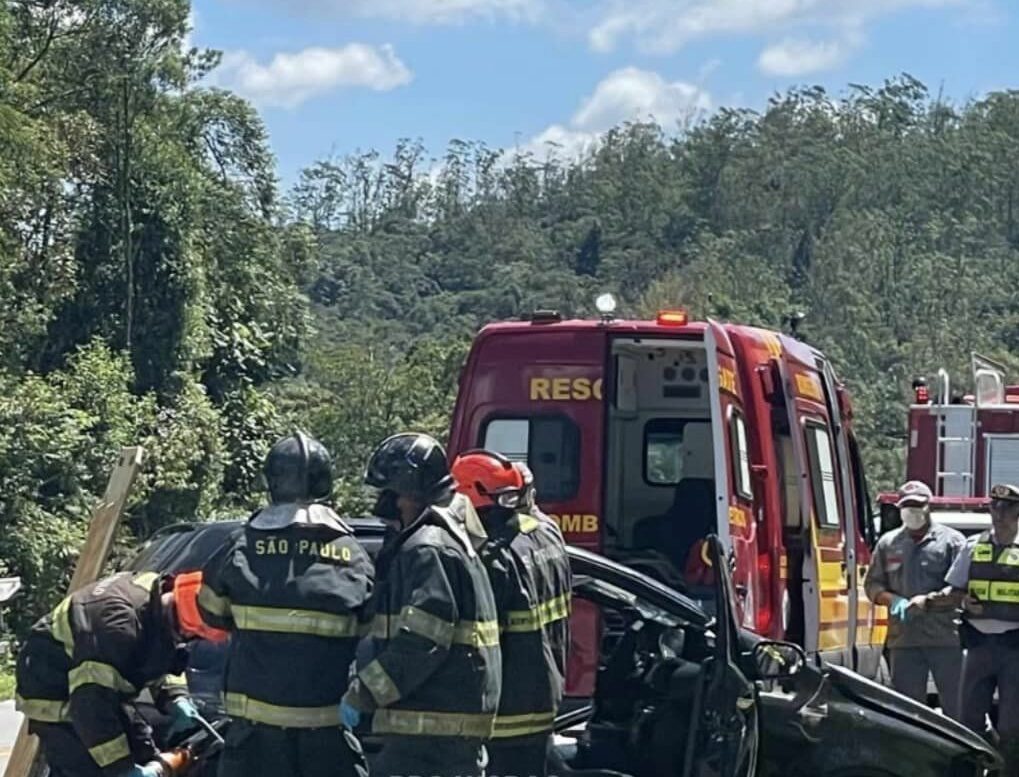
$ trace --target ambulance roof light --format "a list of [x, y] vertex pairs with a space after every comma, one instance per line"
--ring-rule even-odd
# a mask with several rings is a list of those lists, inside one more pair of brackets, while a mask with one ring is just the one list
[[596, 308], [603, 318], [607, 317], [610, 318], [615, 312], [617, 308], [617, 299], [610, 293], [603, 293], [596, 298], [595, 303]]
[[688, 322], [688, 315], [686, 310], [680, 309], [662, 310], [658, 312], [656, 321], [659, 326], [678, 327], [686, 326]]

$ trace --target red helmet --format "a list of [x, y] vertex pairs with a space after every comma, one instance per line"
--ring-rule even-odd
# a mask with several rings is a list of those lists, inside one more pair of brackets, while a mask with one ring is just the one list
[[498, 453], [485, 450], [472, 450], [461, 454], [454, 462], [450, 471], [457, 484], [457, 490], [468, 497], [476, 509], [497, 506], [509, 509], [515, 509], [523, 505], [528, 484], [522, 472], [510, 460]]

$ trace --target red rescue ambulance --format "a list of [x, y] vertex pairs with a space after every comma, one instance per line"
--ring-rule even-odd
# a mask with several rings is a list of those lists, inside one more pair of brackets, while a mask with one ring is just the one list
[[[729, 553], [743, 626], [763, 636], [792, 640], [836, 663], [876, 677], [886, 630], [886, 609], [873, 607], [862, 592], [875, 529], [857, 444], [851, 431], [851, 402], [824, 355], [793, 337], [742, 325], [690, 321], [683, 310], [662, 311], [654, 321], [617, 321], [607, 311], [600, 320], [564, 320], [556, 313], [535, 313], [529, 320], [488, 325], [476, 338], [462, 374], [450, 439], [450, 454], [481, 445], [527, 463], [534, 472], [540, 506], [556, 519], [571, 543], [603, 553], [685, 588], [694, 598], [710, 597], [710, 573], [699, 549], [706, 534], [718, 533]], [[592, 692], [600, 627], [597, 614], [578, 605], [573, 618], [574, 659], [568, 684], [572, 696]], [[602, 298], [599, 307], [613, 308], [612, 299]]]
[[[987, 493], [994, 483], [1019, 483], [1019, 385], [1007, 385], [1004, 367], [990, 359], [975, 354], [971, 357], [970, 392], [953, 391], [948, 371], [938, 370], [933, 396], [925, 377], [914, 381], [914, 397], [909, 409], [906, 478], [927, 483], [935, 494], [931, 507], [933, 520], [952, 526], [969, 535], [990, 527]], [[881, 517], [880, 532], [899, 526], [895, 494], [887, 493], [879, 495]]]

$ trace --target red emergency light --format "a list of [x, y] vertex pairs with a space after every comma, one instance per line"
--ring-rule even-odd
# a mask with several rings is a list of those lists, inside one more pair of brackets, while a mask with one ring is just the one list
[[684, 310], [663, 310], [658, 312], [657, 317], [657, 324], [661, 326], [678, 327], [685, 326], [688, 322], [688, 313]]
[[930, 403], [930, 396], [926, 379], [920, 378], [913, 381], [913, 386], [915, 397], [915, 404], [920, 405], [925, 405]]

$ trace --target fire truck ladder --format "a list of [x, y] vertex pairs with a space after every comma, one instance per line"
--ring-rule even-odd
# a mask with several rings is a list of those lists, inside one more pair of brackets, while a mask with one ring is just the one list
[[938, 370], [938, 404], [936, 408], [937, 418], [936, 472], [935, 495], [942, 496], [971, 497], [975, 494], [975, 479], [977, 420], [976, 407], [970, 404], [952, 404], [948, 372], [944, 368]]

